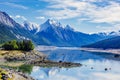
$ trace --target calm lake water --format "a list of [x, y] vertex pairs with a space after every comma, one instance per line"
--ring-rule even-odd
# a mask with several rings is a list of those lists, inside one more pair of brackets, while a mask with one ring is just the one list
[[[47, 68], [43, 68], [38, 66], [34, 66], [31, 75], [33, 77], [37, 80], [120, 80], [120, 58], [115, 58], [114, 55], [106, 53], [93, 53], [89, 52], [81, 51], [77, 49], [53, 49], [55, 50], [51, 50], [41, 51], [44, 53], [48, 55], [48, 59], [51, 60], [58, 61], [63, 60], [61, 61], [78, 62], [84, 65], [80, 67], [70, 68], [61, 68], [55, 67]], [[104, 69], [107, 68], [107, 70]]]

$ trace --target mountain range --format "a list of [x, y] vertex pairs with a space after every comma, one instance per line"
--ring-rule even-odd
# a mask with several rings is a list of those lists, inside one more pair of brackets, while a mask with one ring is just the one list
[[117, 33], [116, 35], [116, 32], [112, 32], [108, 34], [108, 33], [89, 34], [84, 33], [76, 31], [69, 25], [66, 25], [64, 28], [63, 25], [61, 23], [53, 20], [49, 19], [44, 23], [40, 25], [34, 24], [36, 23], [31, 23], [27, 21], [25, 21], [24, 20], [23, 25], [22, 25], [14, 21], [7, 13], [3, 12], [0, 11], [0, 43], [4, 43], [3, 42], [15, 39], [20, 40], [25, 39], [29, 39], [33, 41], [36, 45], [44, 45], [61, 46], [80, 46], [89, 44], [102, 40], [117, 36], [120, 35]]

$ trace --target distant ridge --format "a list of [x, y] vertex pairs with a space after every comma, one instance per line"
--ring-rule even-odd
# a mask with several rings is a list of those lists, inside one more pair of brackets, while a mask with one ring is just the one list
[[117, 36], [117, 37], [106, 39], [92, 44], [83, 46], [82, 47], [92, 48], [96, 48], [109, 49], [120, 49], [120, 36]]

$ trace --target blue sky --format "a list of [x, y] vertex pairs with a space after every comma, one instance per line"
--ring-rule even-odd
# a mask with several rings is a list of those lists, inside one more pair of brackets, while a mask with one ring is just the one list
[[64, 26], [68, 24], [76, 30], [79, 31], [87, 33], [91, 33], [105, 31], [105, 32], [117, 30], [120, 30], [120, 1], [118, 0], [0, 0], [0, 10], [5, 12], [9, 14], [13, 19], [20, 23], [21, 23], [26, 20], [37, 24], [40, 24], [44, 22], [48, 19], [53, 19], [58, 21], [62, 23], [63, 25]]

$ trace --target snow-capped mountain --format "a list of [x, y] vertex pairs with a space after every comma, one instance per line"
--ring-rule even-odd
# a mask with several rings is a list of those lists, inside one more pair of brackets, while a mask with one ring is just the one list
[[52, 20], [48, 19], [46, 22], [41, 25], [40, 32], [39, 32], [35, 35], [39, 35], [38, 36], [43, 38], [47, 43], [48, 45], [61, 46], [80, 46], [86, 44], [92, 43], [98, 41], [96, 40], [100, 40], [106, 37], [104, 35], [104, 37], [97, 35], [91, 35], [80, 32], [76, 32], [73, 28], [68, 25], [65, 26], [65, 27], [59, 22]]
[[45, 31], [49, 28], [58, 29], [56, 28], [61, 28], [62, 27], [61, 23], [58, 22], [54, 20], [48, 19], [45, 23], [41, 24], [41, 26], [40, 31], [42, 31], [40, 32]]
[[97, 35], [102, 36], [106, 36], [113, 37], [120, 36], [120, 30], [116, 31], [106, 32], [94, 33]]
[[29, 31], [33, 33], [34, 34], [35, 34], [40, 31], [40, 26], [38, 24], [26, 21], [24, 21], [23, 24], [24, 28]]
[[41, 25], [40, 31], [45, 31], [49, 28], [52, 28], [56, 30], [59, 29], [69, 30], [73, 31], [74, 30], [71, 26], [70, 28], [70, 25], [66, 25], [65, 28], [61, 23], [54, 20], [48, 19], [46, 22]]
[[110, 31], [108, 35], [115, 36], [120, 36], [120, 31], [112, 31], [111, 33]]
[[24, 25], [22, 26], [16, 22], [10, 17], [9, 16], [8, 14], [4, 12], [0, 12], [0, 41], [2, 42], [14, 39], [31, 39], [35, 44], [40, 45], [44, 45], [61, 46], [79, 46], [88, 44], [93, 43], [107, 38], [109, 37], [104, 35], [98, 34], [90, 34], [92, 35], [84, 33], [75, 31], [70, 25], [63, 26], [60, 22], [53, 20], [49, 19], [44, 23], [39, 26], [39, 25], [32, 23], [28, 22], [24, 22]]

